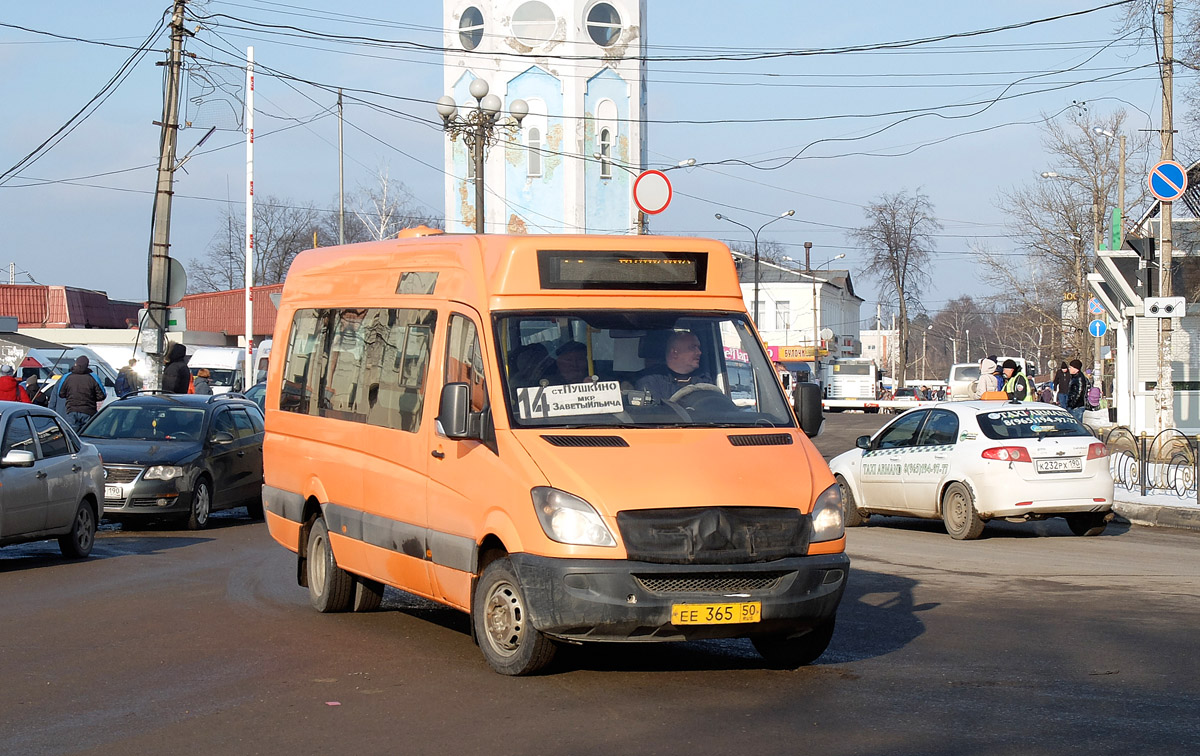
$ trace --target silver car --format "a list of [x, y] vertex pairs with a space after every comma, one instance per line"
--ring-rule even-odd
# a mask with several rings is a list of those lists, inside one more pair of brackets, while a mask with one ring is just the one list
[[0, 516], [0, 546], [57, 538], [63, 556], [77, 558], [88, 557], [93, 545], [103, 496], [104, 475], [101, 457], [95, 446], [81, 442], [63, 419], [50, 410], [26, 403], [0, 402]]

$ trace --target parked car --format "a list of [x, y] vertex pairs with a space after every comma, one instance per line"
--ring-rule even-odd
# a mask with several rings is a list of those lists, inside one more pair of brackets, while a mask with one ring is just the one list
[[262, 381], [252, 386], [242, 394], [244, 397], [254, 402], [258, 405], [259, 409], [265, 413], [265, 398], [266, 382]]
[[829, 465], [842, 489], [847, 526], [859, 525], [875, 514], [943, 519], [948, 533], [958, 540], [979, 538], [988, 519], [1041, 520], [1061, 515], [1075, 535], [1094, 536], [1103, 532], [1110, 517], [1114, 489], [1107, 449], [1065, 410], [1052, 404], [970, 400], [908, 410], [872, 436], [860, 436], [855, 448], [832, 459]]
[[206, 528], [212, 511], [245, 505], [251, 517], [262, 517], [261, 489], [263, 481], [263, 416], [256, 404], [239, 396], [168, 394], [157, 392], [140, 392], [117, 400], [103, 409], [84, 428], [80, 436], [97, 446], [104, 458], [104, 516], [117, 520], [174, 517], [185, 520], [189, 529]]
[[83, 558], [90, 554], [94, 542], [103, 490], [103, 470], [101, 457], [96, 447], [79, 439], [65, 422], [50, 410], [26, 403], [0, 402], [0, 424], [3, 428], [0, 445], [0, 546], [56, 538], [65, 557]]

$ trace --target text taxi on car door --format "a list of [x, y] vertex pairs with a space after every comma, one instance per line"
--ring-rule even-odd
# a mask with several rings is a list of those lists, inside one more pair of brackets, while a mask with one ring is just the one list
[[318, 611], [373, 610], [386, 584], [466, 611], [486, 660], [498, 673], [527, 674], [548, 664], [559, 642], [674, 640], [747, 636], [771, 663], [795, 666], [813, 661], [827, 648], [847, 574], [840, 489], [809, 439], [822, 425], [818, 387], [804, 385], [793, 412], [745, 310], [729, 249], [715, 241], [666, 237], [460, 236], [415, 228], [395, 240], [302, 252], [291, 265], [282, 296], [267, 383], [264, 502], [271, 536], [299, 555], [298, 577]]
[[829, 462], [846, 499], [846, 525], [861, 525], [871, 514], [942, 518], [949, 534], [956, 539], [978, 539], [988, 519], [1039, 520], [1061, 515], [1076, 535], [1099, 536], [1110, 518], [1114, 489], [1106, 446], [1094, 438], [1068, 411], [1050, 404], [995, 401], [952, 402], [908, 411], [871, 436], [860, 436], [855, 447]]

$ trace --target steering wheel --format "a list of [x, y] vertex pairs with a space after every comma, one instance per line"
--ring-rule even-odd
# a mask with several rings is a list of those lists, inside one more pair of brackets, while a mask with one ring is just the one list
[[[669, 398], [669, 402], [680, 404], [689, 409], [694, 409], [700, 404], [721, 402], [722, 408], [731, 408], [735, 407], [731, 399], [716, 385], [708, 383], [698, 383], [683, 387]], [[682, 401], [691, 397], [691, 401]]]
[[194, 440], [193, 434], [187, 432], [182, 431], [171, 434], [169, 437], [172, 440]]

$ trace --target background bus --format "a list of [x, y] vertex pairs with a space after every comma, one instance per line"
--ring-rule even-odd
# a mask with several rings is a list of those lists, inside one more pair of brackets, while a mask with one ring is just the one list
[[878, 399], [879, 371], [873, 359], [851, 359], [835, 360], [824, 365], [824, 377], [825, 395], [827, 399], [872, 400]]

